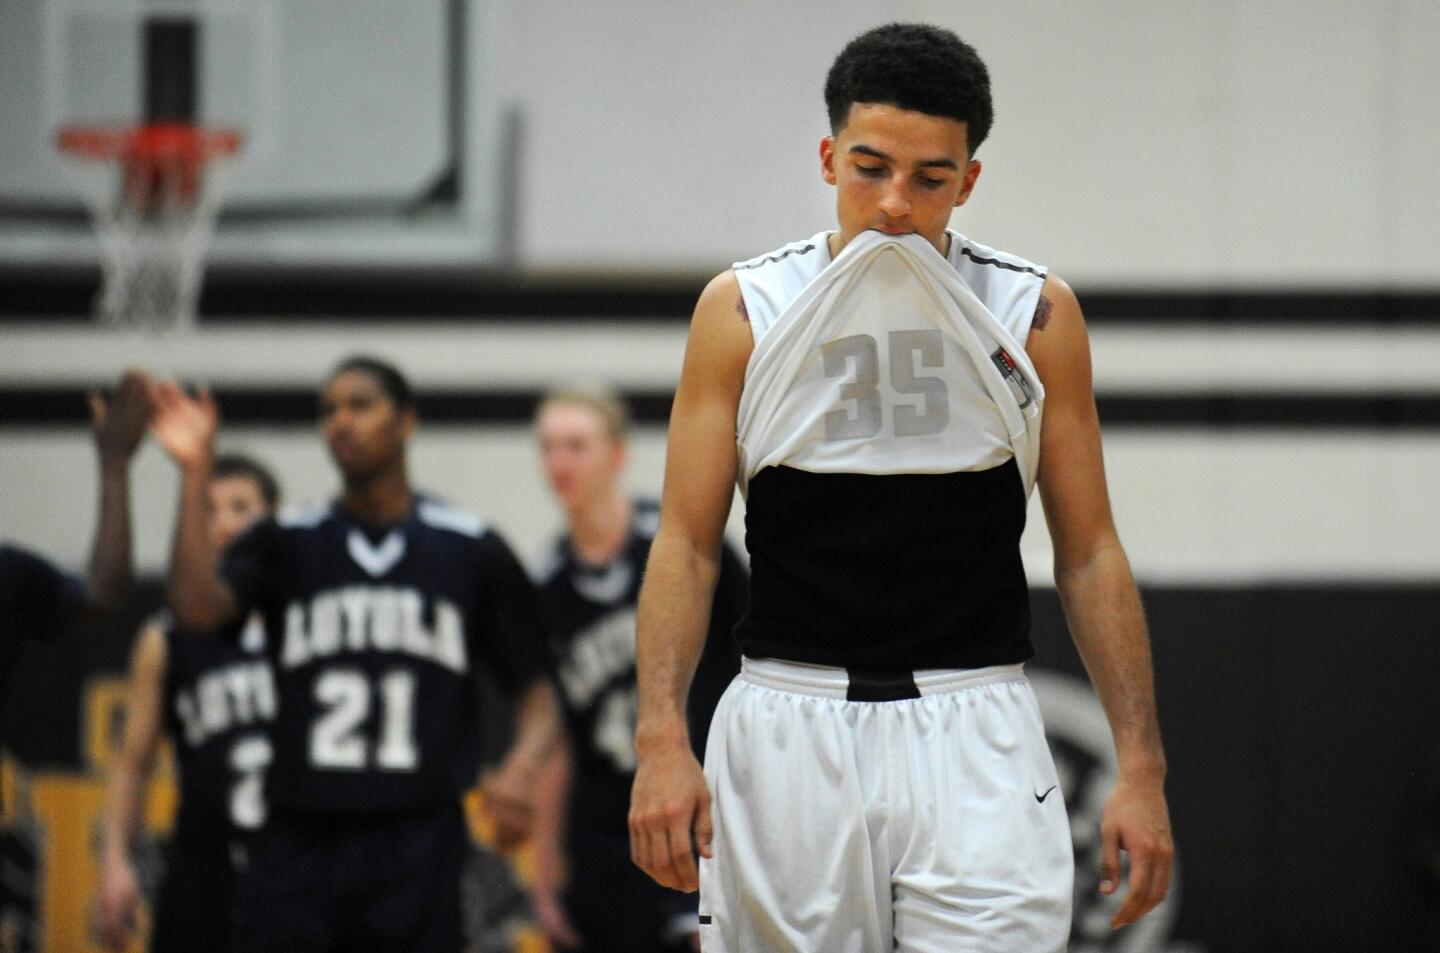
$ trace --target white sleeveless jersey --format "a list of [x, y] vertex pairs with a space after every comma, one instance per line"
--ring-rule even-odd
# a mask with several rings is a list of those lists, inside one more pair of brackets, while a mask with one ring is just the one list
[[859, 235], [832, 262], [827, 231], [734, 266], [755, 340], [740, 406], [738, 433], [742, 491], [757, 472], [775, 464], [816, 473], [947, 473], [988, 470], [1016, 458], [1027, 494], [1034, 485], [1043, 390], [1023, 349], [1046, 275], [1044, 268], [949, 232], [949, 254], [943, 257], [919, 235], [890, 236], [869, 230]]

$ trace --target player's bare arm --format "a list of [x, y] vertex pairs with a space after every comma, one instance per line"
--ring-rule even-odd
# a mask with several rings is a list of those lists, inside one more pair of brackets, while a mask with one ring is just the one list
[[197, 630], [213, 630], [235, 616], [237, 609], [234, 594], [218, 573], [218, 555], [208, 541], [206, 522], [207, 493], [214, 453], [214, 442], [219, 412], [208, 390], [203, 389], [192, 399], [174, 380], [160, 381], [152, 390], [154, 409], [151, 426], [156, 439], [177, 463], [181, 475], [180, 498], [167, 587], [167, 600], [179, 627]]
[[495, 845], [502, 850], [511, 850], [530, 835], [534, 822], [533, 793], [537, 777], [560, 742], [561, 734], [560, 710], [553, 685], [547, 678], [533, 682], [522, 694], [516, 705], [516, 736], [500, 767], [484, 784], [487, 805], [495, 821]]
[[133, 580], [131, 524], [129, 494], [129, 472], [132, 459], [144, 436], [151, 409], [148, 379], [142, 371], [132, 368], [125, 372], [111, 401], [107, 401], [98, 391], [89, 395], [92, 429], [99, 463], [100, 489], [99, 512], [87, 570], [86, 611], [92, 615], [111, 615], [123, 608]]
[[573, 760], [568, 744], [557, 745], [535, 780], [534, 870], [531, 886], [531, 901], [536, 917], [552, 946], [562, 950], [580, 948], [583, 942], [571, 923], [561, 898], [568, 879], [567, 863], [564, 846], [567, 833], [567, 805], [573, 777]]
[[741, 296], [734, 274], [727, 271], [709, 283], [696, 306], [670, 423], [660, 526], [653, 544], [640, 597], [637, 636], [638, 699], [636, 749], [638, 763], [629, 821], [633, 861], [661, 885], [689, 892], [699, 887], [691, 846], [710, 857], [710, 796], [687, 734], [686, 698], [706, 637], [725, 524], [733, 494], [737, 462], [735, 442], [737, 408], [753, 340], [749, 325], [736, 308]]
[[143, 804], [144, 789], [151, 772], [161, 730], [163, 685], [166, 662], [163, 630], [154, 625], [146, 627], [137, 639], [131, 661], [124, 735], [119, 757], [109, 781], [103, 820], [103, 838], [97, 918], [98, 933], [107, 949], [124, 950], [138, 924], [137, 919], [142, 902], [137, 876], [128, 854]]
[[1149, 640], [1138, 592], [1113, 521], [1105, 479], [1098, 418], [1093, 395], [1088, 338], [1079, 304], [1067, 284], [1052, 275], [1043, 286], [1042, 305], [1026, 346], [1046, 389], [1038, 483], [1054, 547], [1056, 583], [1072, 634], [1107, 715], [1114, 736], [1119, 762], [1119, 778], [1102, 820], [1101, 890], [1111, 894], [1118, 887], [1121, 849], [1130, 855], [1129, 892], [1111, 924], [1117, 927], [1136, 921], [1164, 898], [1170, 879], [1173, 844], [1163, 787], [1166, 767], [1156, 714]]

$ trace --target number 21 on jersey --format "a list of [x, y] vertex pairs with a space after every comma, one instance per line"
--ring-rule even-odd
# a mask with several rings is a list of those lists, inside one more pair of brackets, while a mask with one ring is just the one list
[[[320, 710], [311, 727], [309, 753], [312, 765], [318, 768], [357, 771], [376, 769], [384, 771], [411, 772], [417, 770], [419, 758], [414, 736], [415, 674], [406, 668], [392, 668], [373, 681], [369, 675], [358, 668], [328, 668], [314, 681], [314, 701]], [[373, 741], [361, 727], [370, 716], [378, 698], [378, 738]]]

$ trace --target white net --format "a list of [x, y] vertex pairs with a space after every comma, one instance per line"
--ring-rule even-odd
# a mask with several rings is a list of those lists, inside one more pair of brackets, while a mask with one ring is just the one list
[[207, 132], [187, 127], [149, 127], [130, 131], [84, 130], [61, 135], [61, 146], [90, 209], [98, 236], [102, 281], [95, 308], [98, 319], [118, 327], [181, 330], [195, 326], [206, 249], [213, 234], [225, 176], [239, 141], [235, 134]]

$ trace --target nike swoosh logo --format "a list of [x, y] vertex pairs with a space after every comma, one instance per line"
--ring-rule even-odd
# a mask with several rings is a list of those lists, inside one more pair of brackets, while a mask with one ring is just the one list
[[1050, 794], [1058, 788], [1058, 785], [1053, 785], [1042, 794], [1035, 794], [1036, 803], [1042, 803], [1047, 799]]

